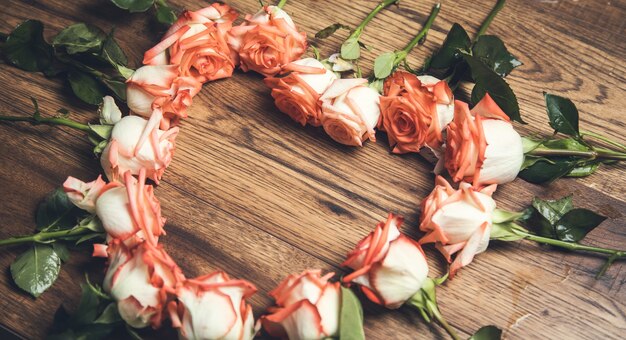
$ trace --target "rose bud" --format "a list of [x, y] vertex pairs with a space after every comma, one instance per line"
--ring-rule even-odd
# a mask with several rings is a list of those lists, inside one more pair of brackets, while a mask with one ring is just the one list
[[329, 273], [321, 277], [321, 270], [308, 270], [298, 275], [291, 275], [281, 282], [278, 287], [269, 293], [276, 301], [277, 306], [269, 309], [271, 314], [261, 317], [261, 323], [270, 336], [293, 339], [318, 339], [338, 337], [341, 302], [341, 291], [339, 282], [331, 283], [327, 281], [335, 274]]
[[422, 249], [419, 244], [399, 232], [399, 228], [403, 221], [402, 217], [390, 213], [386, 221], [381, 221], [369, 235], [358, 243], [355, 249], [348, 254], [348, 259], [341, 265], [352, 268], [354, 272], [344, 277], [343, 282], [350, 282], [358, 284], [365, 295], [371, 300], [376, 303], [392, 309], [398, 308], [418, 293], [425, 283], [428, 273], [428, 266]]
[[500, 184], [513, 181], [519, 172], [523, 162], [524, 156], [521, 137], [513, 128], [509, 119], [488, 94], [470, 111], [466, 103], [455, 101], [455, 114], [454, 119], [447, 129], [447, 137], [445, 153], [445, 167], [455, 182], [463, 180], [472, 183], [477, 187], [490, 184]]
[[[202, 84], [192, 77], [180, 77], [177, 65], [149, 65], [138, 68], [127, 81], [127, 103], [129, 108], [135, 113], [144, 117], [154, 119], [160, 122], [161, 129], [168, 130], [172, 124], [176, 124], [179, 119], [187, 117], [187, 109], [192, 103], [192, 98], [200, 91]], [[151, 117], [156, 114], [156, 118]]]
[[323, 114], [322, 123], [325, 131], [335, 141], [342, 144], [354, 146], [362, 146], [363, 141], [368, 139], [375, 141], [375, 128], [380, 118], [379, 95], [377, 91], [367, 86], [367, 80], [362, 78], [354, 79], [338, 79], [334, 81], [321, 97]]
[[208, 7], [195, 12], [187, 11], [183, 13], [158, 44], [144, 54], [143, 63], [147, 65], [178, 65], [181, 77], [192, 77], [202, 83], [213, 80], [230, 77], [235, 67], [235, 61], [226, 40], [227, 34], [232, 25], [232, 21], [237, 17], [237, 13], [228, 6], [215, 3]]
[[110, 181], [115, 181], [124, 173], [130, 171], [133, 175], [137, 175], [141, 169], [145, 169], [147, 175], [157, 183], [172, 160], [175, 147], [175, 141], [179, 128], [175, 127], [166, 131], [158, 129], [158, 120], [149, 121], [137, 116], [126, 116], [116, 123], [112, 130], [109, 142], [103, 151], [100, 159], [103, 170]]
[[106, 182], [100, 176], [94, 181], [86, 183], [73, 177], [69, 176], [63, 184], [63, 188], [71, 202], [79, 208], [93, 214], [96, 209], [96, 201], [106, 184]]
[[164, 234], [163, 227], [166, 221], [161, 215], [160, 203], [153, 193], [153, 186], [145, 184], [145, 171], [141, 170], [137, 180], [128, 171], [124, 175], [124, 185], [117, 183], [109, 183], [102, 191], [95, 203], [95, 212], [108, 235], [112, 238], [124, 240], [136, 236], [140, 239], [146, 239], [156, 245], [157, 237]]
[[281, 71], [282, 66], [298, 59], [304, 54], [307, 48], [306, 33], [299, 33], [294, 23], [287, 13], [277, 6], [266, 6], [254, 16], [247, 15], [244, 23], [231, 29], [228, 41], [230, 46], [236, 53], [240, 59], [240, 65], [243, 71], [251, 70], [266, 76], [273, 76]]
[[389, 142], [393, 153], [419, 152], [425, 146], [435, 149], [440, 148], [443, 143], [443, 131], [452, 119], [454, 106], [452, 93], [446, 82], [430, 76], [418, 77], [411, 73], [401, 71], [397, 71], [384, 82], [384, 95], [380, 99], [380, 105], [382, 118], [378, 125], [379, 129], [387, 132]]
[[419, 242], [421, 244], [435, 242], [438, 250], [451, 262], [451, 255], [460, 251], [449, 269], [451, 278], [460, 268], [469, 264], [475, 255], [486, 250], [489, 242], [492, 220], [492, 215], [497, 203], [491, 197], [496, 188], [495, 184], [486, 187], [481, 190], [477, 190], [467, 183], [461, 182], [458, 190], [453, 189], [449, 183], [441, 176], [437, 176], [435, 189], [421, 204], [420, 230], [427, 233]]
[[178, 328], [180, 339], [234, 339], [245, 340], [252, 339], [256, 333], [253, 315], [251, 306], [244, 301], [256, 292], [256, 287], [245, 280], [232, 280], [223, 272], [214, 272], [214, 273], [193, 279], [189, 279], [183, 282], [176, 292], [178, 302], [172, 302], [168, 305], [173, 327]]
[[321, 103], [320, 97], [337, 77], [333, 72], [326, 69], [321, 62], [313, 58], [305, 58], [293, 62], [284, 66], [282, 71], [291, 71], [287, 76], [281, 77], [269, 77], [264, 79], [265, 84], [272, 89], [271, 93], [276, 105], [280, 111], [287, 114], [295, 121], [299, 123], [303, 126], [308, 123], [314, 126], [320, 126], [322, 119]]
[[178, 283], [185, 280], [181, 270], [165, 251], [161, 247], [145, 242], [129, 247], [119, 240], [112, 240], [107, 248], [108, 260], [108, 265], [103, 284], [103, 288], [116, 301], [120, 316], [131, 326], [135, 328], [143, 328], [150, 325], [154, 328], [160, 327], [163, 317], [163, 313]]

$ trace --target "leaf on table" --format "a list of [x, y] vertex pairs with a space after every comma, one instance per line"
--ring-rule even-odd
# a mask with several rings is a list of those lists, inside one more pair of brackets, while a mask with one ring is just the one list
[[576, 151], [580, 151], [587, 152], [592, 150], [587, 146], [574, 138], [563, 138], [561, 139], [555, 139], [544, 141], [541, 145], [541, 147], [546, 148], [553, 150], [563, 150]]
[[43, 36], [43, 25], [40, 21], [34, 20], [26, 20], [17, 26], [7, 37], [5, 43], [2, 44], [2, 53], [5, 60], [12, 65], [26, 71], [33, 72], [43, 72], [51, 66], [54, 60], [52, 47], [46, 42]]
[[557, 239], [568, 242], [577, 242], [583, 239], [588, 233], [594, 229], [604, 221], [607, 218], [589, 210], [580, 208], [577, 208], [569, 211], [562, 216], [556, 224], [555, 228]]
[[354, 60], [359, 58], [360, 56], [360, 47], [359, 43], [358, 38], [348, 38], [341, 46], [341, 51], [340, 49], [341, 57], [342, 58], [346, 60]]
[[174, 10], [170, 7], [163, 3], [156, 2], [156, 17], [158, 22], [165, 25], [170, 25], [174, 23], [177, 19], [177, 16]]
[[538, 159], [518, 174], [519, 177], [531, 183], [538, 184], [550, 183], [557, 179], [567, 175], [573, 169], [577, 167], [578, 161], [575, 159], [567, 157], [558, 157], [560, 158], [546, 159]]
[[598, 162], [592, 161], [591, 162], [587, 162], [580, 164], [579, 164], [568, 173], [565, 175], [568, 177], [584, 177], [588, 176], [592, 174], [597, 170], [601, 163], [602, 162]]
[[469, 338], [469, 340], [496, 340], [501, 339], [502, 331], [502, 330], [495, 326], [491, 325], [487, 326], [484, 326], [479, 329], [476, 333]]
[[57, 254], [63, 263], [68, 261], [70, 257], [70, 253], [66, 245], [62, 243], [56, 242], [51, 244], [54, 250]]
[[38, 231], [47, 231], [68, 230], [74, 227], [79, 220], [80, 216], [86, 213], [82, 210], [74, 205], [69, 199], [67, 195], [62, 188], [57, 188], [46, 196], [46, 197], [38, 206], [36, 213], [36, 226]]
[[119, 45], [114, 38], [114, 30], [111, 30], [103, 42], [102, 47], [100, 54], [103, 58], [107, 60], [112, 66], [116, 67], [119, 65], [123, 66], [127, 66], [128, 61], [127, 57]]
[[395, 62], [396, 58], [396, 54], [393, 52], [387, 52], [380, 55], [375, 59], [374, 66], [374, 74], [377, 79], [384, 79], [388, 77], [391, 73], [394, 67]]
[[68, 75], [68, 80], [75, 95], [83, 101], [89, 104], [98, 105], [102, 102], [102, 98], [106, 95], [105, 89], [103, 87], [93, 76], [76, 70], [71, 70]]
[[110, 0], [118, 7], [127, 10], [131, 12], [144, 12], [150, 8], [154, 4], [154, 0]]
[[[108, 89], [119, 99], [125, 102], [127, 98], [126, 97], [126, 82], [122, 80], [102, 79], [101, 80]], [[102, 102], [102, 97], [101, 100]]]
[[436, 69], [447, 69], [453, 66], [461, 60], [460, 51], [469, 51], [471, 44], [469, 36], [462, 26], [456, 23], [454, 23], [439, 50], [433, 54], [429, 61], [429, 67]]
[[38, 297], [54, 283], [58, 277], [61, 265], [61, 259], [57, 253], [51, 245], [38, 244], [34, 244], [26, 251], [17, 257], [11, 265], [10, 269], [12, 277], [18, 287], [35, 297]]
[[97, 27], [83, 23], [78, 23], [67, 27], [63, 30], [53, 39], [52, 44], [55, 48], [64, 48], [67, 53], [71, 55], [73, 54], [91, 51], [99, 51], [107, 37], [105, 33]]
[[579, 114], [577, 109], [573, 102], [570, 100], [561, 96], [544, 93], [546, 103], [546, 107], [551, 126], [555, 131], [578, 138], [580, 137], [579, 132]]
[[573, 209], [573, 205], [572, 201], [573, 195], [569, 195], [559, 199], [553, 200], [543, 200], [535, 197], [533, 200], [532, 205], [536, 210], [539, 213], [551, 224], [555, 224], [569, 211]]
[[341, 305], [339, 327], [339, 338], [343, 340], [360, 340], [365, 339], [363, 328], [363, 312], [361, 304], [355, 294], [348, 288], [341, 286]]
[[481, 35], [472, 48], [473, 55], [477, 57], [502, 77], [504, 77], [510, 73], [513, 69], [522, 65], [522, 62], [520, 61], [508, 51], [501, 39], [496, 36], [490, 35]]
[[322, 39], [324, 39], [335, 33], [337, 30], [342, 29], [350, 30], [350, 27], [339, 23], [335, 23], [319, 31], [315, 34], [315, 38]]

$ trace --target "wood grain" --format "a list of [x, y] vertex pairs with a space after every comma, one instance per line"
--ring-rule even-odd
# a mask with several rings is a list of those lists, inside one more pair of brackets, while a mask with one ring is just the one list
[[[347, 252], [390, 211], [406, 216], [404, 231], [417, 238], [418, 204], [432, 187], [431, 165], [414, 155], [390, 155], [384, 136], [360, 149], [339, 146], [318, 129], [300, 127], [276, 110], [259, 75], [238, 73], [231, 79], [209, 83], [196, 98], [178, 139], [175, 160], [156, 191], [168, 221], [163, 244], [190, 277], [219, 268], [255, 283], [260, 291], [251, 299], [257, 317], [273, 301], [265, 294], [289, 273], [313, 267], [343, 273], [339, 265]], [[564, 252], [523, 242], [494, 244], [438, 292], [442, 311], [464, 338], [486, 323], [505, 328], [507, 338], [620, 339], [626, 331], [626, 265], [619, 261], [598, 281], [592, 277], [603, 261], [598, 257]], [[581, 127], [624, 141], [626, 130], [622, 112], [626, 104], [625, 23], [626, 1], [532, 1], [512, 0], [496, 18], [488, 32], [499, 35], [525, 64], [507, 78], [517, 95], [527, 126], [515, 125], [522, 134], [550, 133], [542, 99], [542, 90], [571, 97], [581, 112]], [[98, 174], [99, 166], [82, 134], [61, 128], [0, 123], [0, 236], [4, 238], [33, 231], [33, 212], [39, 200], [70, 175], [88, 180]], [[501, 187], [494, 197], [502, 208], [520, 210], [536, 195], [546, 198], [575, 193], [575, 205], [596, 210], [610, 218], [586, 238], [587, 244], [624, 248], [626, 241], [625, 165], [606, 166], [591, 177], [577, 180], [563, 179], [543, 188], [519, 180]], [[118, 39], [136, 66], [145, 50], [157, 41], [161, 33], [148, 14], [131, 15], [115, 8], [109, 1], [29, 1], [5, 0], [0, 15], [0, 31], [6, 32], [26, 18], [43, 20], [47, 37], [76, 21], [87, 21], [107, 30], [115, 25]], [[62, 302], [69, 308], [76, 307], [84, 271], [96, 277], [102, 273], [102, 262], [89, 258], [88, 250], [74, 251], [70, 262], [64, 265], [58, 282], [36, 301], [22, 293], [12, 283], [7, 269], [0, 277], [0, 323], [26, 338], [42, 338], [48, 332], [54, 312]], [[96, 110], [73, 99], [63, 82], [0, 65], [0, 112], [25, 115], [31, 112], [29, 96], [37, 97], [43, 112], [53, 113], [62, 106], [71, 110], [73, 117], [84, 122], [96, 120]], [[434, 1], [402, 1], [401, 6], [383, 12], [368, 27], [362, 39], [372, 48], [361, 63], [368, 72], [375, 55], [403, 47], [419, 29]], [[311, 34], [337, 21], [355, 27], [377, 0], [293, 1], [285, 7], [302, 30]], [[427, 327], [411, 310], [388, 311], [366, 302], [366, 335], [372, 339], [445, 338], [439, 327]], [[492, 1], [446, 1], [425, 44], [409, 56], [409, 63], [417, 65], [441, 43], [452, 23], [457, 22], [473, 33], [492, 6]], [[346, 33], [316, 42], [325, 56], [336, 51]], [[258, 6], [257, 0], [226, 1], [242, 13], [255, 12]], [[0, 248], [0, 268], [7, 268], [21, 248]], [[433, 276], [445, 268], [434, 249], [427, 248]], [[180, 8], [196, 9], [206, 4], [199, 1], [170, 1]], [[170, 337], [174, 334], [164, 331], [159, 337]]]

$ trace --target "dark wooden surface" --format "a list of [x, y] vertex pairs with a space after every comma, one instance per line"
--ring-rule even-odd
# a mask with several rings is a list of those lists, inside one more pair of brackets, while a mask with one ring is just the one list
[[[234, 78], [207, 84], [195, 100], [179, 136], [175, 158], [156, 191], [168, 221], [163, 244], [190, 278], [219, 268], [255, 283], [260, 291], [252, 299], [256, 317], [273, 301], [265, 294], [289, 273], [313, 267], [343, 273], [339, 266], [348, 250], [391, 211], [406, 216], [404, 231], [417, 238], [418, 203], [433, 188], [430, 165], [416, 156], [390, 155], [384, 136], [360, 149], [338, 146], [319, 129], [302, 128], [277, 111], [259, 75], [236, 73]], [[593, 275], [602, 263], [601, 258], [553, 250], [527, 242], [494, 243], [467, 268], [438, 291], [441, 310], [464, 337], [485, 324], [496, 324], [512, 339], [619, 339], [626, 333], [626, 263], [616, 262], [599, 281]], [[624, 141], [626, 1], [597, 0], [511, 1], [493, 22], [489, 32], [500, 36], [525, 65], [512, 73], [508, 80], [518, 97], [527, 126], [516, 125], [521, 134], [549, 132], [542, 99], [542, 90], [570, 97], [582, 111], [581, 127]], [[99, 174], [99, 164], [82, 134], [61, 128], [0, 123], [0, 238], [29, 233], [34, 229], [34, 210], [38, 201], [70, 175], [87, 180]], [[502, 209], [521, 210], [536, 194], [546, 199], [574, 193], [575, 205], [598, 211], [610, 218], [588, 236], [585, 243], [608, 247], [626, 248], [625, 165], [606, 167], [587, 179], [562, 179], [544, 188], [518, 180], [499, 188], [494, 197]], [[115, 8], [109, 1], [21, 1], [1, 0], [0, 31], [7, 32], [28, 17], [44, 21], [48, 37], [72, 23], [85, 20], [107, 30], [117, 26], [117, 37], [136, 66], [145, 50], [157, 41], [161, 33], [148, 14], [131, 15]], [[85, 249], [73, 253], [54, 286], [36, 300], [19, 291], [12, 282], [7, 268], [22, 248], [0, 248], [0, 293], [0, 323], [27, 338], [41, 338], [48, 332], [54, 312], [62, 302], [70, 309], [76, 306], [84, 271], [102, 273], [102, 261], [91, 259]], [[60, 106], [71, 110], [74, 118], [87, 122], [97, 120], [96, 110], [73, 99], [63, 82], [0, 65], [0, 112], [25, 115], [31, 112], [29, 96], [36, 96], [43, 112], [53, 114]], [[368, 66], [377, 54], [402, 47], [420, 27], [434, 1], [407, 0], [378, 16], [367, 29], [362, 40], [374, 50], [366, 53], [362, 65]], [[378, 1], [371, 0], [292, 0], [286, 7], [300, 28], [310, 34], [336, 21], [355, 26]], [[445, 337], [440, 328], [428, 328], [411, 310], [388, 311], [366, 302], [366, 335], [372, 339], [405, 339]], [[494, 1], [446, 1], [424, 46], [413, 51], [408, 60], [416, 66], [439, 45], [454, 21], [474, 33]], [[226, 1], [242, 13], [257, 11], [257, 0]], [[319, 43], [324, 56], [338, 49], [343, 34]], [[434, 248], [427, 248], [433, 275], [445, 268]], [[172, 0], [173, 5], [196, 10], [207, 2]]]

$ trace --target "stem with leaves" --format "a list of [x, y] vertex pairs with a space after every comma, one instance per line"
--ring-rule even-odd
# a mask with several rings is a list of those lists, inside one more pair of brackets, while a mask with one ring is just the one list
[[437, 305], [430, 301], [428, 301], [427, 304], [432, 312], [435, 319], [446, 331], [451, 337], [452, 339], [456, 340], [460, 340], [460, 338], [456, 332], [445, 319], [440, 312]]
[[599, 147], [595, 147], [589, 151], [570, 150], [562, 149], [554, 149], [539, 147], [527, 153], [527, 155], [543, 157], [555, 156], [560, 157], [569, 157], [567, 156], [584, 158], [588, 160], [594, 160], [598, 159], [605, 160], [626, 160], [626, 153], [622, 152], [615, 151]]
[[67, 118], [59, 117], [43, 118], [40, 114], [37, 101], [33, 98], [31, 98], [34, 106], [34, 111], [33, 115], [29, 117], [15, 116], [0, 115], [0, 121], [7, 121], [20, 122], [18, 121], [28, 122], [34, 125], [44, 124], [49, 125], [60, 125], [69, 127], [83, 131], [90, 132], [91, 128], [86, 124], [80, 123]]
[[626, 145], [623, 144], [612, 140], [606, 137], [596, 133], [587, 131], [580, 131], [580, 136], [583, 137], [588, 136], [602, 141], [608, 144], [618, 148], [624, 151], [626, 151]]
[[423, 27], [413, 39], [408, 43], [404, 49], [396, 52], [396, 59], [394, 63], [394, 67], [396, 67], [403, 61], [404, 61], [412, 49], [419, 44], [423, 44], [431, 27], [440, 11], [441, 7], [441, 3], [436, 3], [432, 8], [429, 16], [426, 22]]
[[350, 35], [347, 39], [354, 38], [358, 39], [362, 33], [366, 25], [382, 10], [392, 4], [396, 3], [401, 0], [384, 0], [375, 7], [368, 15]]
[[83, 236], [90, 233], [94, 233], [94, 231], [88, 228], [81, 227], [77, 227], [69, 230], [52, 231], [52, 232], [43, 231], [33, 235], [9, 238], [8, 239], [0, 240], [0, 246], [9, 245], [15, 245], [27, 243], [46, 243], [60, 239], [64, 239], [72, 237]]
[[496, 4], [487, 17], [483, 22], [474, 40], [475, 41], [482, 35], [484, 35], [488, 29], [491, 23], [500, 10], [505, 6], [506, 0], [498, 0]]

